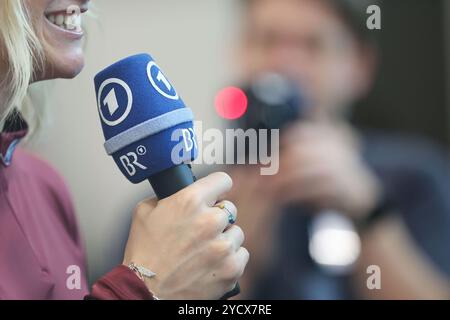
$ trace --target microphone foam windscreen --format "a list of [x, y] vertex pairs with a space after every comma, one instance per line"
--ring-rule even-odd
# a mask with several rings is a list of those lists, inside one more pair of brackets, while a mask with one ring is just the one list
[[122, 172], [131, 182], [138, 183], [157, 173], [183, 163], [192, 161], [198, 156], [197, 144], [193, 128], [193, 115], [191, 109], [187, 108], [175, 89], [150, 55], [146, 54], [140, 54], [121, 60], [97, 74], [95, 78], [95, 85], [98, 109], [105, 139], [105, 148], [108, 154], [112, 156]]

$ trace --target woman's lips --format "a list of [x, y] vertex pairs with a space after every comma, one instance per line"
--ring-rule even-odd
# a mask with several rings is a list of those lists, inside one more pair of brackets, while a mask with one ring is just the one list
[[83, 34], [82, 27], [82, 20], [81, 15], [88, 10], [86, 9], [82, 9], [78, 7], [73, 7], [75, 8], [70, 8], [64, 11], [57, 11], [45, 13], [46, 20], [59, 29], [70, 33]]

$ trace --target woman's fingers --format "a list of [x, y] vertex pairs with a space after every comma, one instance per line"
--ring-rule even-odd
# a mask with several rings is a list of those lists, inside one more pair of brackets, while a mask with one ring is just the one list
[[214, 211], [220, 210], [222, 214], [225, 214], [227, 220], [227, 224], [231, 225], [235, 223], [237, 219], [237, 209], [235, 205], [231, 202], [227, 200], [225, 200], [218, 203], [213, 207]]
[[202, 195], [202, 200], [204, 204], [210, 207], [214, 206], [219, 199], [226, 193], [231, 190], [233, 184], [230, 176], [226, 173], [218, 172], [219, 173], [214, 173], [204, 178], [200, 179], [188, 188], [193, 195]]
[[237, 218], [237, 208], [232, 202], [228, 201], [222, 201], [217, 204], [213, 207], [206, 210], [203, 215], [201, 215], [196, 219], [211, 219], [214, 223], [214, 231], [217, 236], [222, 233], [232, 225], [234, 224]]
[[221, 235], [221, 238], [225, 240], [230, 241], [232, 245], [235, 252], [239, 250], [244, 242], [245, 238], [244, 234], [241, 228], [237, 226], [232, 226], [226, 231]]

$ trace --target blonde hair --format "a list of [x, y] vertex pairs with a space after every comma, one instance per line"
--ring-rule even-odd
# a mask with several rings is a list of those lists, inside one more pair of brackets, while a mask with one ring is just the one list
[[0, 87], [4, 89], [3, 96], [3, 101], [0, 101], [0, 130], [6, 118], [14, 110], [20, 111], [31, 127], [37, 127], [41, 118], [37, 109], [31, 107], [28, 95], [29, 93], [29, 86], [33, 79], [34, 74], [44, 66], [44, 56], [43, 47], [30, 21], [31, 19], [26, 7], [22, 0], [0, 0], [0, 45], [0, 61], [6, 62], [6, 69], [4, 74], [0, 74]]

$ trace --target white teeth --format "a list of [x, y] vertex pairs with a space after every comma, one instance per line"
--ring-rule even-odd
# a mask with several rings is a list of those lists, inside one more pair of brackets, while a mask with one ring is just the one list
[[49, 14], [48, 16], [47, 14], [47, 19], [52, 23], [61, 28], [71, 31], [81, 32], [82, 28], [81, 27], [81, 15], [79, 14], [71, 14], [67, 15], [59, 14]]
[[64, 15], [60, 14], [59, 13], [56, 17], [55, 22], [56, 25], [61, 26], [63, 25], [65, 19]]
[[70, 15], [65, 17], [64, 23], [66, 27], [66, 29], [70, 30], [74, 30], [76, 28], [75, 23], [75, 17], [74, 15]]

